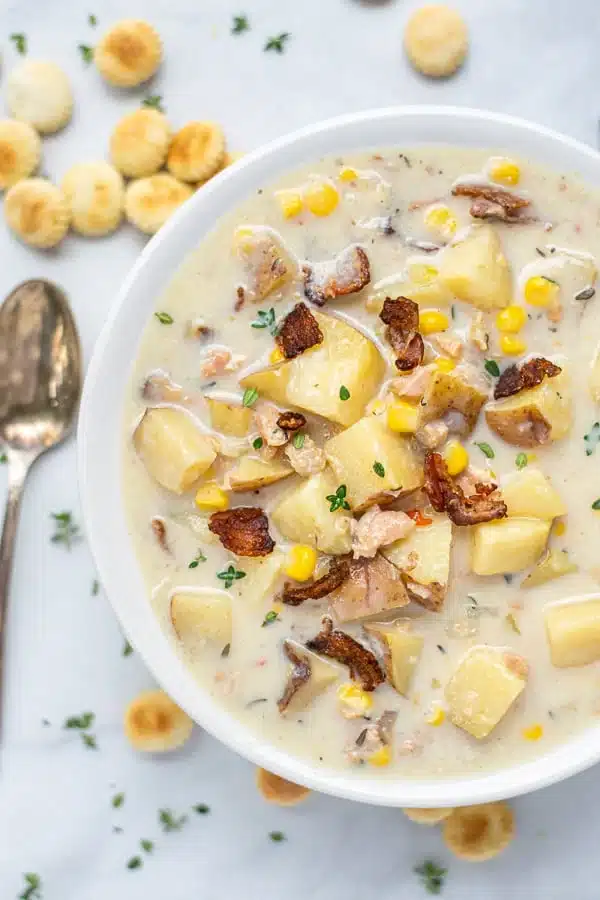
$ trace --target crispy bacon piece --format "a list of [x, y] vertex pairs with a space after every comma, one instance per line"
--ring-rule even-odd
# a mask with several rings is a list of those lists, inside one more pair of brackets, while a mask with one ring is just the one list
[[162, 517], [156, 516], [151, 519], [151, 525], [152, 531], [161, 549], [170, 554], [170, 549], [167, 538], [167, 530], [165, 521]]
[[350, 575], [350, 566], [347, 560], [341, 559], [332, 561], [326, 574], [309, 584], [299, 587], [293, 585], [286, 581], [281, 597], [283, 603], [296, 607], [308, 599], [322, 599], [342, 585]]
[[268, 531], [268, 518], [260, 507], [238, 507], [231, 509], [213, 513], [210, 518], [208, 527], [211, 532], [217, 535], [225, 548], [238, 555], [251, 557], [265, 556], [271, 553], [275, 544]]
[[327, 301], [360, 291], [370, 282], [370, 266], [368, 257], [364, 250], [358, 245], [352, 245], [341, 252], [335, 259], [315, 264], [307, 264], [303, 266], [304, 280], [304, 292], [307, 299], [319, 306], [323, 306]]
[[294, 432], [302, 428], [306, 425], [306, 418], [303, 414], [291, 411], [284, 411], [278, 417], [277, 422], [277, 426], [285, 432]]
[[531, 217], [523, 215], [523, 210], [530, 206], [530, 200], [505, 190], [484, 185], [474, 184], [458, 184], [452, 189], [452, 194], [456, 196], [464, 196], [473, 198], [473, 202], [470, 208], [470, 214], [473, 218], [486, 219], [493, 219], [506, 222], [514, 222], [527, 223], [533, 221]]
[[304, 302], [300, 302], [287, 314], [282, 323], [276, 338], [276, 343], [286, 359], [293, 359], [308, 349], [323, 342], [323, 334], [317, 321], [308, 307]]
[[286, 655], [292, 664], [292, 670], [284, 689], [282, 696], [277, 702], [278, 708], [280, 713], [284, 713], [287, 709], [290, 703], [299, 689], [309, 681], [312, 673], [310, 664], [307, 658], [303, 658], [289, 641], [284, 641], [283, 647]]
[[428, 452], [425, 457], [424, 468], [425, 483], [424, 487], [432, 505], [437, 512], [446, 512], [453, 523], [460, 526], [477, 524], [503, 518], [508, 514], [506, 504], [501, 500], [489, 497], [498, 487], [494, 484], [485, 484], [478, 482], [475, 486], [475, 493], [467, 497], [461, 487], [452, 480], [443, 457], [438, 453]]
[[333, 630], [333, 623], [331, 617], [325, 616], [322, 621], [322, 629], [316, 637], [306, 642], [307, 648], [315, 652], [333, 659], [348, 667], [352, 678], [359, 680], [364, 690], [371, 692], [386, 679], [374, 654], [350, 636], [338, 630]]
[[530, 389], [540, 384], [545, 377], [555, 377], [562, 371], [560, 367], [542, 357], [537, 357], [524, 362], [520, 367], [513, 365], [504, 370], [496, 384], [494, 392], [494, 400], [502, 399], [518, 393], [523, 390]]
[[395, 364], [400, 371], [410, 371], [421, 364], [424, 354], [424, 344], [423, 339], [417, 330], [419, 321], [418, 304], [407, 298], [401, 297], [396, 299], [386, 298], [380, 316], [381, 320], [387, 325], [387, 337], [397, 356]]

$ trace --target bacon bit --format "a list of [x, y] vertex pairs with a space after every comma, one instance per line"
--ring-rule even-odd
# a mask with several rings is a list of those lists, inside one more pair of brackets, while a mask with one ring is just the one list
[[277, 422], [277, 426], [286, 432], [294, 432], [304, 427], [307, 421], [305, 416], [300, 413], [289, 411], [285, 411], [279, 415]]
[[283, 603], [293, 606], [298, 606], [308, 599], [322, 599], [342, 585], [350, 575], [350, 567], [348, 561], [344, 559], [334, 559], [331, 563], [327, 573], [311, 583], [300, 587], [295, 586], [288, 582], [284, 584], [281, 599]]
[[562, 371], [560, 367], [542, 357], [529, 359], [520, 366], [513, 365], [504, 370], [496, 384], [494, 392], [494, 399], [500, 399], [512, 396], [523, 390], [534, 388], [542, 382], [545, 377], [555, 377]]
[[527, 660], [522, 656], [512, 653], [506, 653], [504, 656], [504, 662], [507, 668], [510, 671], [523, 679], [527, 679], [529, 672], [529, 666]]
[[187, 322], [185, 333], [186, 338], [195, 340], [206, 339], [214, 335], [213, 329], [206, 325], [203, 320], [201, 318]]
[[306, 477], [324, 470], [327, 463], [325, 452], [306, 434], [302, 448], [296, 448], [293, 443], [288, 444], [284, 451], [296, 473], [304, 477]]
[[314, 346], [323, 343], [323, 334], [316, 319], [308, 307], [304, 302], [300, 302], [286, 315], [279, 329], [276, 339], [276, 343], [286, 359], [292, 359]]
[[425, 457], [424, 470], [426, 492], [434, 509], [438, 512], [446, 512], [453, 523], [460, 526], [477, 524], [507, 517], [507, 505], [501, 500], [492, 499], [488, 496], [498, 488], [495, 484], [476, 483], [474, 495], [467, 497], [461, 487], [450, 478], [446, 464], [442, 456], [438, 453], [428, 452]]
[[352, 547], [354, 559], [363, 558], [373, 558], [379, 549], [405, 537], [414, 529], [415, 523], [402, 511], [382, 511], [379, 506], [374, 505], [357, 521], [351, 520], [352, 536]]
[[505, 190], [477, 184], [457, 184], [452, 190], [453, 196], [464, 196], [474, 198], [470, 211], [471, 217], [483, 219], [494, 219], [506, 222], [528, 223], [534, 220], [530, 217], [523, 216], [522, 210], [530, 206], [530, 200]]
[[278, 709], [281, 714], [285, 713], [298, 690], [309, 681], [312, 671], [309, 659], [300, 655], [292, 643], [286, 640], [283, 645], [284, 653], [292, 664], [292, 670], [289, 677], [281, 697], [277, 702]]
[[200, 368], [200, 373], [202, 377], [210, 377], [223, 375], [227, 372], [232, 372], [239, 368], [245, 360], [246, 357], [242, 355], [234, 355], [229, 347], [222, 346], [216, 346], [209, 349], [206, 354]]
[[379, 685], [385, 681], [385, 677], [374, 654], [349, 635], [333, 628], [333, 623], [331, 617], [325, 616], [322, 621], [322, 630], [312, 639], [306, 642], [307, 648], [315, 652], [335, 660], [348, 667], [351, 677], [359, 681], [364, 690], [370, 692], [375, 690]]
[[161, 549], [167, 553], [171, 552], [168, 544], [167, 535], [167, 530], [165, 520], [161, 517], [156, 516], [151, 519], [151, 525], [152, 531]]
[[433, 519], [427, 517], [423, 514], [421, 510], [417, 509], [407, 510], [406, 515], [409, 517], [415, 522], [416, 527], [425, 527], [430, 525], [433, 523]]
[[238, 286], [236, 290], [236, 300], [234, 306], [234, 311], [237, 312], [241, 311], [246, 301], [246, 297], [245, 290], [243, 286]]
[[368, 257], [364, 250], [358, 245], [351, 245], [341, 252], [335, 259], [320, 263], [303, 265], [304, 281], [304, 292], [307, 299], [319, 306], [323, 306], [328, 300], [358, 292], [364, 288], [370, 281], [370, 266]]
[[417, 332], [419, 319], [418, 304], [407, 298], [401, 297], [396, 299], [386, 298], [380, 316], [381, 320], [387, 325], [387, 338], [397, 355], [395, 366], [402, 371], [409, 371], [420, 365], [424, 355], [424, 344], [422, 336]]
[[260, 668], [265, 667], [268, 663], [268, 659], [265, 657], [260, 657], [256, 662], [255, 667]]
[[268, 531], [268, 519], [260, 507], [239, 507], [228, 510], [220, 511], [212, 514], [209, 520], [209, 529], [212, 533], [217, 535], [225, 548], [238, 555], [252, 557], [269, 555], [276, 546]]

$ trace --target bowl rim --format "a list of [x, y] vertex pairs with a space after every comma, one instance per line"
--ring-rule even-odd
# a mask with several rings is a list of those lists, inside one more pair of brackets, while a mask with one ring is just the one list
[[[274, 173], [285, 172], [322, 155], [374, 147], [444, 145], [509, 151], [559, 169], [564, 165], [588, 182], [600, 184], [600, 154], [589, 146], [546, 127], [508, 115], [458, 106], [404, 106], [367, 110], [340, 116], [298, 129], [255, 150], [218, 175], [186, 202], [141, 252], [122, 284], [93, 350], [84, 385], [77, 435], [80, 495], [86, 532], [98, 576], [126, 635], [160, 685], [205, 730], [255, 764], [315, 790], [343, 798], [385, 806], [444, 807], [493, 801], [540, 789], [586, 769], [600, 759], [600, 724], [526, 763], [464, 776], [391, 778], [375, 778], [326, 767], [295, 756], [261, 738], [212, 699], [181, 662], [152, 612], [129, 535], [120, 492], [122, 419], [126, 385], [139, 340], [162, 289], [157, 285], [168, 283], [189, 252], [214, 225], [217, 217], [238, 204], [254, 187], [274, 180]], [[367, 140], [368, 134], [390, 134], [387, 139]]]

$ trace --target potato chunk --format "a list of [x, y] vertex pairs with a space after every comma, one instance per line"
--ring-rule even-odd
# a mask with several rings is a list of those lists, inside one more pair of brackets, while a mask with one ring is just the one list
[[302, 481], [285, 493], [270, 515], [271, 521], [287, 539], [315, 547], [324, 553], [339, 555], [349, 553], [351, 549], [350, 523], [351, 515], [347, 510], [341, 509], [331, 512], [329, 502], [326, 497], [335, 493], [337, 486], [333, 473], [329, 468]]
[[552, 664], [560, 668], [586, 665], [600, 659], [600, 595], [590, 595], [571, 602], [553, 604], [547, 607], [545, 615], [545, 623]]
[[452, 524], [446, 515], [431, 514], [432, 525], [416, 527], [406, 538], [381, 549], [382, 554], [399, 569], [409, 576], [411, 582], [426, 586], [439, 585], [437, 596], [442, 598], [447, 588], [449, 577], [451, 546], [452, 542]]
[[469, 431], [473, 429], [477, 421], [481, 408], [488, 397], [488, 392], [486, 384], [473, 367], [463, 365], [450, 372], [435, 371], [429, 381], [419, 409], [419, 427], [427, 423], [440, 418], [450, 410], [455, 410], [463, 415]]
[[387, 678], [399, 694], [407, 696], [411, 681], [422, 651], [424, 640], [422, 636], [412, 631], [412, 625], [410, 620], [400, 620], [393, 623], [380, 623], [366, 624], [364, 627], [367, 634], [375, 636], [381, 643], [384, 649], [384, 661]]
[[205, 397], [209, 410], [212, 428], [227, 435], [238, 437], [243, 437], [248, 433], [253, 415], [252, 410], [244, 407], [238, 404], [230, 403], [213, 398]]
[[545, 475], [538, 468], [528, 467], [512, 475], [501, 488], [502, 498], [507, 506], [507, 515], [511, 517], [530, 517], [548, 520], [567, 514], [567, 507], [556, 490]]
[[465, 236], [459, 238], [443, 251], [440, 263], [440, 278], [459, 299], [481, 310], [490, 310], [507, 306], [512, 301], [512, 281], [510, 269], [499, 239], [494, 229], [488, 225], [475, 225], [470, 228]]
[[385, 492], [399, 490], [409, 492], [423, 485], [423, 471], [409, 438], [390, 432], [379, 416], [369, 416], [360, 420], [345, 431], [327, 441], [324, 448], [328, 460], [335, 474], [337, 485], [346, 484], [348, 501], [355, 512], [360, 512], [381, 499]]
[[[375, 393], [383, 377], [385, 366], [383, 358], [374, 343], [346, 322], [337, 318], [312, 311], [323, 334], [323, 342], [288, 361], [271, 368], [247, 374], [240, 382], [244, 388], [253, 387], [261, 394], [282, 405], [291, 405], [319, 415], [345, 426], [349, 426], [360, 418], [367, 403]], [[344, 387], [349, 395], [347, 400], [340, 399], [340, 391]]]
[[471, 565], [472, 571], [478, 575], [510, 574], [518, 572], [536, 562], [546, 545], [552, 522], [531, 518], [519, 517], [507, 518], [474, 526], [472, 530], [472, 542]]
[[252, 607], [261, 607], [266, 599], [270, 603], [278, 580], [282, 572], [285, 559], [285, 555], [280, 549], [276, 548], [266, 557], [245, 558], [239, 562], [238, 568], [245, 572], [245, 577], [240, 580], [236, 580], [231, 588], [231, 592], [239, 596], [246, 609]]
[[507, 442], [520, 447], [535, 447], [564, 437], [571, 428], [573, 416], [571, 391], [568, 376], [564, 370], [553, 378], [546, 378], [535, 388], [521, 391], [513, 396], [488, 403], [485, 412], [486, 420], [491, 429]]
[[201, 475], [207, 471], [217, 456], [214, 439], [200, 431], [191, 417], [181, 410], [164, 407], [148, 409], [136, 429], [133, 436], [134, 446], [144, 463], [150, 475], [165, 488], [179, 494], [188, 490]]
[[446, 687], [445, 694], [451, 720], [456, 725], [478, 739], [486, 738], [505, 715], [525, 688], [528, 668], [525, 660], [504, 648], [485, 646], [474, 646], [463, 657]]
[[290, 476], [294, 471], [291, 466], [276, 459], [268, 461], [258, 457], [243, 456], [228, 473], [228, 479], [231, 491], [240, 492], [260, 489]]
[[[288, 639], [285, 643], [291, 650], [293, 656], [306, 663], [310, 671], [308, 678], [304, 679], [298, 678], [293, 691], [289, 691], [290, 699], [284, 704], [280, 702], [280, 710], [281, 714], [297, 713], [309, 707], [315, 699], [340, 677], [343, 671], [339, 666], [325, 659], [298, 642]], [[295, 668], [292, 664], [288, 671], [288, 681], [296, 676]]]
[[171, 596], [170, 605], [170, 619], [177, 636], [182, 642], [190, 644], [202, 638], [224, 645], [231, 641], [232, 627], [231, 595], [223, 590], [202, 588], [195, 590], [178, 591]]

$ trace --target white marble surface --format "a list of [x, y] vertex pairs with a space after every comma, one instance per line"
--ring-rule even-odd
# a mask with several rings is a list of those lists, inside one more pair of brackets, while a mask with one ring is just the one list
[[[123, 636], [103, 595], [91, 596], [94, 568], [83, 541], [70, 553], [50, 542], [50, 511], [78, 508], [74, 444], [69, 444], [38, 464], [28, 486], [19, 535], [9, 621], [6, 702], [0, 778], [0, 899], [14, 900], [23, 888], [23, 871], [41, 874], [44, 900], [113, 900], [257, 898], [264, 900], [353, 900], [372, 898], [412, 900], [426, 895], [411, 869], [428, 856], [449, 867], [444, 898], [594, 900], [598, 899], [597, 845], [600, 822], [600, 775], [598, 769], [517, 802], [518, 839], [501, 858], [479, 867], [459, 863], [444, 850], [438, 831], [411, 826], [398, 811], [363, 807], [317, 795], [291, 812], [265, 805], [255, 791], [251, 766], [198, 730], [185, 751], [167, 758], [144, 759], [129, 750], [121, 729], [125, 702], [153, 680], [134, 656], [122, 657]], [[531, 117], [594, 144], [600, 107], [600, 17], [595, 0], [461, 0], [472, 33], [472, 51], [463, 73], [446, 83], [425, 82], [411, 72], [401, 53], [402, 23], [413, 2], [359, 2], [355, 0], [127, 0], [91, 0], [84, 4], [70, 0], [0, 0], [0, 39], [3, 75], [17, 59], [7, 35], [26, 31], [30, 56], [54, 58], [65, 67], [75, 82], [76, 108], [73, 122], [64, 133], [44, 141], [44, 172], [58, 178], [73, 161], [105, 156], [109, 131], [119, 114], [138, 105], [138, 96], [110, 92], [78, 57], [77, 44], [94, 42], [98, 35], [87, 24], [87, 13], [96, 13], [101, 27], [120, 17], [142, 15], [157, 24], [166, 44], [166, 64], [151, 92], [162, 94], [174, 124], [195, 117], [222, 120], [232, 149], [245, 150], [297, 126], [340, 112], [396, 103], [435, 102], [481, 106]], [[40, 255], [15, 243], [0, 220], [0, 296], [22, 279], [40, 274], [58, 280], [71, 296], [87, 359], [115, 292], [144, 241], [126, 227], [108, 240], [89, 242], [70, 237], [56, 254]], [[60, 729], [65, 717], [87, 710], [96, 712], [98, 751], [85, 749], [78, 736]], [[189, 823], [178, 833], [162, 834], [156, 816], [161, 806], [189, 814]], [[125, 869], [141, 838], [155, 840], [155, 851], [138, 871]], [[265, 37], [283, 31], [293, 34], [284, 56], [262, 53]], [[239, 39], [229, 36], [231, 15], [246, 11], [253, 30]], [[126, 792], [124, 807], [114, 811], [110, 800], [117, 791]], [[267, 835], [272, 829], [285, 831], [286, 843], [273, 844]], [[211, 805], [207, 817], [189, 812], [195, 802]]]

